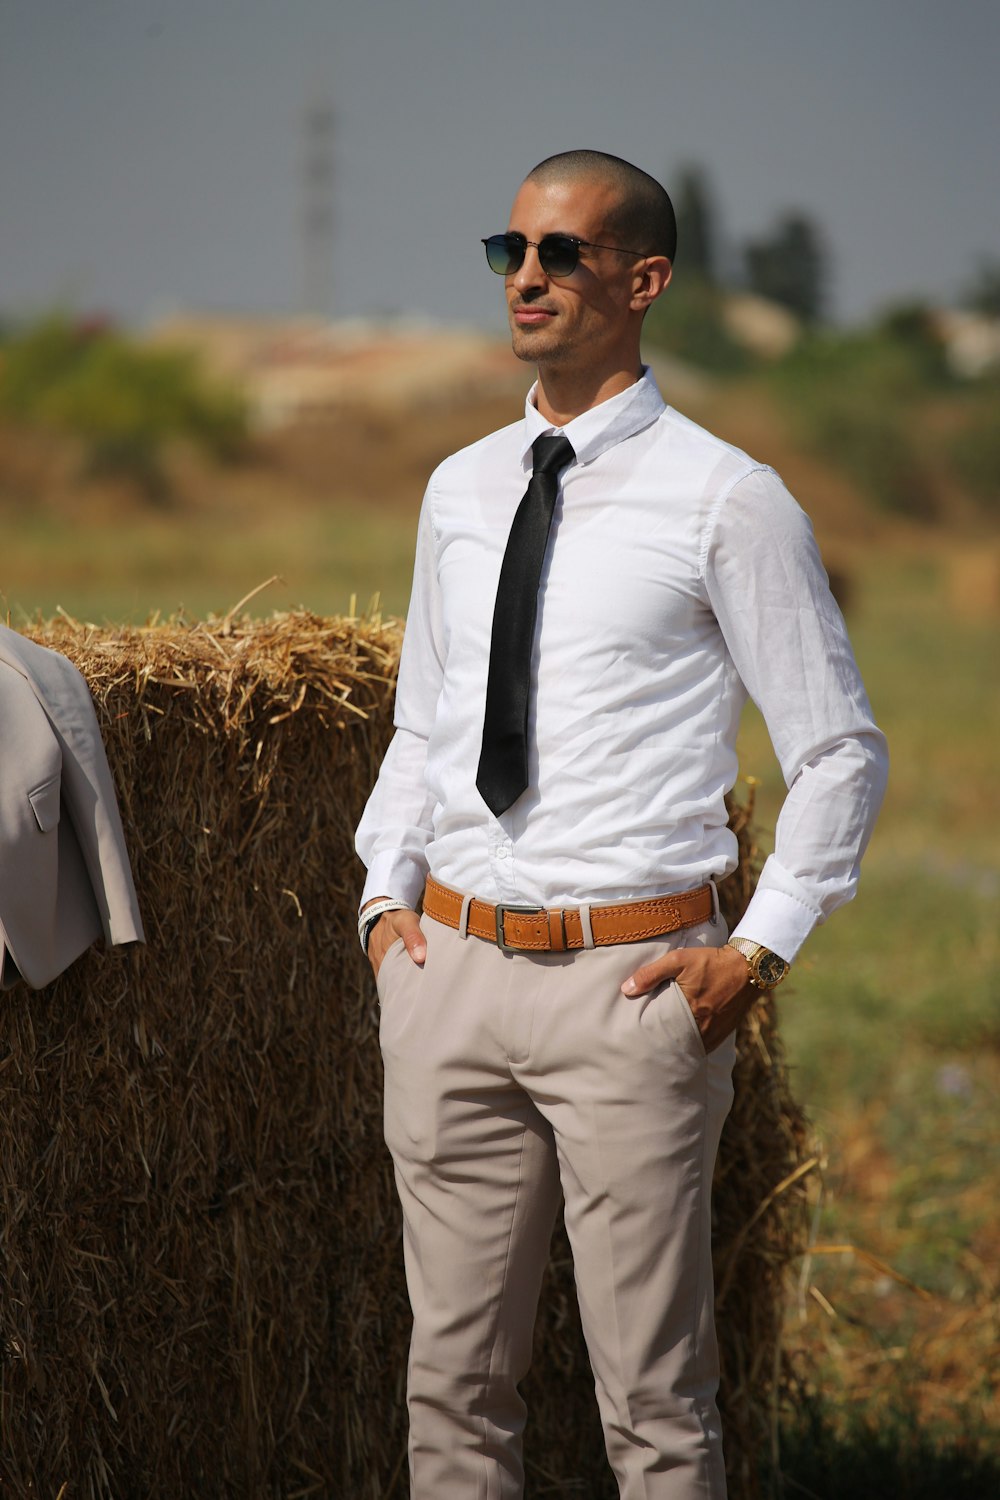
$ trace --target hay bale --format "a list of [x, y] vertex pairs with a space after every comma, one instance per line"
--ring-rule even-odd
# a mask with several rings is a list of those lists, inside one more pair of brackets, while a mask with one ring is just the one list
[[[355, 909], [362, 872], [353, 854], [353, 830], [391, 732], [391, 699], [401, 633], [394, 622], [329, 620], [298, 612], [259, 623], [241, 619], [106, 632], [64, 620], [37, 626], [30, 634], [70, 656], [90, 682], [115, 777], [149, 941], [145, 948], [90, 953], [44, 992], [11, 991], [0, 1006], [0, 1348], [0, 1482], [8, 1495], [100, 1500], [146, 1495], [382, 1499], [406, 1494], [403, 1386], [408, 1325], [398, 1215], [381, 1128], [381, 1072], [371, 976], [355, 939]], [[737, 1100], [719, 1158], [716, 1241], [728, 1448], [734, 1500], [757, 1493], [755, 1474], [777, 1387], [782, 1270], [804, 1240], [799, 1188], [774, 1192], [803, 1163], [804, 1126], [785, 1084], [771, 1009], [765, 1009], [741, 1036]], [[538, 1338], [528, 1459], [531, 1493], [605, 1493], [607, 1483], [589, 1371], [579, 1337], [566, 1243], [558, 1241]], [[746, 815], [737, 814], [743, 862], [724, 894], [730, 915], [744, 903], [754, 878]]]

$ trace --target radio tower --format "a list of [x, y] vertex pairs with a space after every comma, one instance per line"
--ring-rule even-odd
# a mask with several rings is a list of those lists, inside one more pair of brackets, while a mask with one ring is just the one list
[[328, 319], [332, 316], [332, 276], [333, 256], [334, 112], [329, 102], [319, 99], [307, 106], [304, 121], [304, 165], [302, 206], [304, 291], [305, 312], [319, 318]]

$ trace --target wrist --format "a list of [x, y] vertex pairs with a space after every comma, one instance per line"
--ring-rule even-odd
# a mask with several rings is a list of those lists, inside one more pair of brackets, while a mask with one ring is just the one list
[[790, 969], [788, 962], [771, 950], [749, 938], [735, 937], [729, 939], [726, 946], [741, 954], [746, 963], [748, 983], [762, 993], [768, 993], [785, 979]]
[[392, 911], [412, 909], [403, 901], [388, 897], [382, 897], [367, 902], [360, 912], [358, 922], [358, 937], [363, 951], [367, 957], [369, 939], [374, 928], [384, 915]]

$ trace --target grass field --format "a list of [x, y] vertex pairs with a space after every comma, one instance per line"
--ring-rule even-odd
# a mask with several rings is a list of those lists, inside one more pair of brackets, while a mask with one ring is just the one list
[[[1000, 995], [997, 990], [1000, 872], [996, 782], [998, 605], [989, 547], [935, 532], [883, 532], [851, 550], [848, 622], [878, 720], [889, 737], [893, 768], [886, 807], [866, 862], [859, 899], [812, 939], [782, 1001], [784, 1038], [799, 1094], [811, 1114], [827, 1164], [816, 1184], [816, 1243], [789, 1313], [788, 1346], [802, 1382], [802, 1401], [785, 1423], [786, 1495], [971, 1499], [1000, 1493], [1000, 1151], [996, 1102], [1000, 1094]], [[364, 610], [377, 593], [387, 613], [405, 612], [419, 489], [381, 505], [342, 494], [306, 499], [274, 473], [245, 472], [168, 511], [107, 499], [102, 503], [21, 506], [5, 500], [0, 602], [14, 624], [59, 610], [92, 621], [144, 620], [156, 612], [223, 613], [273, 574], [281, 577], [252, 601], [258, 613], [300, 604], [321, 614]], [[741, 765], [756, 778], [757, 813], [765, 842], [784, 792], [762, 723], [751, 710], [741, 733]]]
[[[782, 1004], [783, 1031], [797, 1090], [814, 1121], [827, 1163], [817, 1202], [817, 1252], [803, 1269], [798, 1298], [789, 1315], [788, 1340], [814, 1406], [790, 1420], [786, 1443], [789, 1495], [892, 1495], [976, 1500], [1000, 1492], [1000, 1061], [1000, 841], [994, 809], [1000, 701], [996, 692], [997, 620], [956, 599], [954, 569], [945, 549], [934, 554], [874, 556], [859, 571], [848, 623], [878, 720], [889, 737], [892, 766], [887, 802], [865, 863], [859, 897], [811, 939]], [[762, 780], [757, 799], [762, 826], [772, 828], [783, 788], [759, 716], [747, 714], [740, 757]]]
[[224, 612], [275, 574], [278, 578], [256, 599], [256, 613], [302, 606], [321, 614], [347, 614], [354, 596], [363, 610], [380, 590], [385, 611], [404, 615], [407, 603], [416, 519], [397, 511], [337, 504], [283, 515], [281, 507], [259, 514], [255, 508], [230, 516], [227, 506], [182, 514], [141, 513], [97, 524], [86, 516], [45, 515], [28, 518], [7, 529], [0, 589], [0, 608], [16, 624], [38, 613], [45, 617], [61, 610], [80, 620], [140, 624], [156, 613], [165, 616], [181, 611], [193, 619]]

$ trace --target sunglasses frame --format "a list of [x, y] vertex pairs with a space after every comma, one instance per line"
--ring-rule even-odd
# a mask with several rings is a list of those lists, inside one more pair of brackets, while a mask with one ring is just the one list
[[[516, 274], [522, 268], [528, 247], [538, 250], [539, 263], [546, 276], [556, 279], [563, 279], [573, 274], [579, 266], [579, 251], [583, 248], [606, 250], [639, 258], [646, 258], [645, 253], [618, 247], [607, 246], [585, 241], [574, 235], [555, 232], [545, 235], [540, 242], [531, 241], [515, 230], [482, 238], [490, 268], [495, 274], [505, 276]], [[569, 270], [559, 271], [550, 269], [546, 264], [546, 247], [553, 241], [558, 241], [563, 245], [572, 246], [575, 252], [575, 259]], [[517, 264], [506, 270], [497, 270], [490, 260], [490, 244], [503, 243], [509, 249], [511, 240], [515, 240], [522, 250]]]

